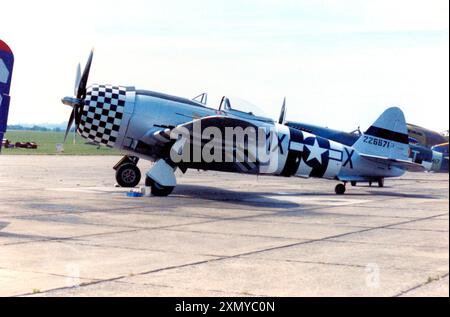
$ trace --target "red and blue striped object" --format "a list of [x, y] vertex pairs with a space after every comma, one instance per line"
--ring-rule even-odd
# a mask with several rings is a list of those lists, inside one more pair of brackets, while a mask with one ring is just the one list
[[14, 58], [12, 51], [6, 43], [0, 40], [0, 151], [2, 146], [1, 141], [3, 140], [3, 136], [6, 131], [10, 100], [10, 96], [9, 95], [13, 68]]

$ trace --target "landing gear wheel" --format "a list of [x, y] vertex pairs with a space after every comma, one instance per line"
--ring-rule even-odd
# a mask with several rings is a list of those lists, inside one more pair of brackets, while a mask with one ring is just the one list
[[118, 167], [116, 171], [116, 180], [118, 184], [122, 187], [129, 188], [136, 187], [139, 183], [141, 179], [141, 173], [138, 167], [134, 164], [130, 163], [126, 163]]
[[338, 195], [342, 195], [344, 194], [346, 190], [346, 186], [343, 184], [340, 184], [336, 185], [335, 189], [335, 193]]
[[379, 180], [378, 181], [378, 185], [380, 188], [384, 187], [384, 179], [383, 178]]
[[355, 187], [356, 185], [357, 187], [357, 182], [356, 181], [352, 181], [351, 184], [351, 186]]
[[165, 197], [171, 194], [173, 190], [176, 187], [170, 186], [165, 186], [161, 185], [153, 180], [147, 176], [146, 178], [145, 185], [151, 187], [151, 192], [153, 196], [161, 197]]

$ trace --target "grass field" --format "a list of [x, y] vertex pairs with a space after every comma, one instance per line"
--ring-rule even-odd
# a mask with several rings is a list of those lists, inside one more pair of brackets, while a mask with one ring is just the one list
[[14, 144], [16, 142], [34, 142], [38, 144], [38, 149], [23, 149], [19, 148], [9, 149], [2, 148], [2, 155], [46, 155], [50, 154], [67, 155], [117, 155], [121, 154], [117, 150], [108, 148], [102, 146], [99, 148], [96, 146], [86, 144], [86, 140], [77, 135], [75, 144], [73, 144], [73, 132], [69, 136], [67, 142], [64, 146], [64, 152], [60, 154], [56, 152], [56, 144], [63, 143], [64, 136], [64, 132], [52, 132], [30, 131], [8, 131], [4, 137]]

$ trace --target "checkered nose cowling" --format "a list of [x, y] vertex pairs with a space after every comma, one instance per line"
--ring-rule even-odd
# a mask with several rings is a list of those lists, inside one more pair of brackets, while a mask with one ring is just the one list
[[113, 147], [118, 137], [119, 131], [123, 116], [126, 99], [127, 88], [123, 87], [107, 85], [93, 85], [88, 87], [78, 130], [81, 136], [96, 143], [105, 145], [109, 147]]

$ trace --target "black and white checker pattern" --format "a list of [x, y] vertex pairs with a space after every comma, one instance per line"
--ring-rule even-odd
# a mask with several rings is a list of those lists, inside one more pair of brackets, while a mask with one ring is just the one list
[[93, 85], [88, 88], [84, 104], [84, 108], [81, 117], [79, 128], [79, 133], [84, 137], [96, 143], [105, 145], [109, 147], [113, 147], [117, 139], [123, 116], [126, 99], [127, 88], [108, 85]]

